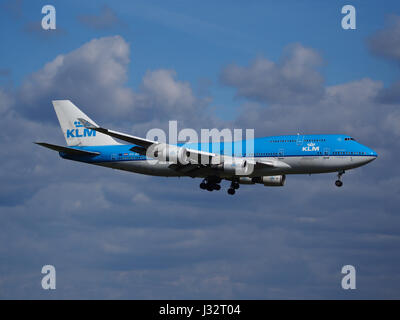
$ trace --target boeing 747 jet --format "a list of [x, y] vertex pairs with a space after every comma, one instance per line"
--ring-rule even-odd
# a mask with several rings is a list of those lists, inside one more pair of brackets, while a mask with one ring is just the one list
[[233, 195], [241, 184], [261, 184], [265, 186], [284, 186], [286, 175], [297, 174], [311, 174], [337, 172], [336, 186], [341, 187], [343, 183], [341, 178], [345, 171], [362, 166], [376, 159], [377, 153], [370, 148], [361, 144], [348, 135], [287, 135], [256, 138], [249, 145], [247, 140], [217, 143], [219, 148], [215, 148], [215, 143], [203, 142], [184, 144], [169, 144], [142, 138], [104, 128], [98, 125], [79, 109], [70, 100], [55, 100], [53, 105], [68, 146], [62, 146], [41, 142], [35, 142], [39, 145], [59, 152], [62, 158], [115, 169], [156, 176], [203, 178], [199, 188], [211, 191], [221, 189], [221, 180], [230, 180], [229, 194]]

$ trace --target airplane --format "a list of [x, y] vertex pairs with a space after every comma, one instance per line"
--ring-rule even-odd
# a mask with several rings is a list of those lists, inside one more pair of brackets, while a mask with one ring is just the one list
[[[230, 180], [228, 194], [233, 195], [241, 184], [261, 184], [265, 186], [284, 186], [287, 174], [312, 174], [337, 172], [336, 186], [340, 188], [343, 184], [341, 178], [345, 171], [362, 166], [376, 159], [378, 154], [370, 148], [363, 145], [348, 135], [329, 134], [305, 135], [300, 134], [262, 137], [253, 139], [253, 150], [246, 151], [246, 140], [227, 142], [221, 142], [219, 152], [209, 152], [215, 147], [211, 142], [173, 145], [142, 138], [112, 130], [99, 126], [69, 100], [53, 100], [53, 105], [68, 146], [63, 146], [42, 142], [34, 142], [39, 145], [59, 152], [60, 156], [65, 159], [152, 176], [203, 178], [199, 188], [211, 191], [221, 189], [221, 180]], [[125, 143], [116, 142], [117, 138]], [[230, 149], [229, 153], [223, 151]]]

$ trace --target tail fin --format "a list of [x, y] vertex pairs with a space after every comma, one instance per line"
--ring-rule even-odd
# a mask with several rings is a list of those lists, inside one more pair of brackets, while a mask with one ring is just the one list
[[57, 116], [68, 146], [87, 146], [110, 145], [115, 145], [120, 144], [111, 137], [91, 129], [85, 128], [77, 118], [82, 118], [94, 124], [96, 123], [92, 120], [78, 108], [69, 100], [54, 100], [52, 102]]

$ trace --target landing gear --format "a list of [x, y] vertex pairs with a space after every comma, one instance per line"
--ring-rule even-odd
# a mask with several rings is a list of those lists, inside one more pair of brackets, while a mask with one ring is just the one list
[[343, 183], [341, 180], [342, 175], [346, 172], [343, 170], [344, 171], [339, 171], [337, 176], [338, 178], [339, 179], [335, 181], [335, 185], [338, 187], [340, 187], [344, 184]]
[[343, 184], [344, 183], [340, 180], [336, 180], [335, 183], [335, 184], [337, 187], [341, 187]]
[[210, 191], [210, 192], [214, 190], [220, 190], [221, 188], [222, 187], [218, 184], [221, 182], [221, 179], [217, 177], [208, 177], [203, 180], [200, 185], [200, 188], [204, 190]]
[[[209, 191], [219, 190], [222, 188], [221, 187], [220, 183], [223, 179], [217, 176], [210, 176], [205, 178], [204, 178], [202, 182], [200, 183], [200, 187], [201, 189]], [[231, 187], [227, 190], [229, 195], [234, 195], [237, 189], [239, 189], [240, 185], [238, 181], [236, 180], [232, 180], [230, 186]]]
[[237, 181], [232, 181], [231, 186], [231, 188], [235, 189], [239, 189], [240, 185]]
[[233, 195], [235, 194], [235, 190], [239, 189], [240, 185], [237, 181], [232, 181], [229, 189], [228, 190], [228, 194]]

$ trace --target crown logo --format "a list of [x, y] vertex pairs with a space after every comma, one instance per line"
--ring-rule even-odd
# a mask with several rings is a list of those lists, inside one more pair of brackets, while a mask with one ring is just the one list
[[83, 127], [83, 126], [80, 121], [76, 121], [78, 120], [74, 121], [74, 126], [78, 128], [79, 127]]
[[307, 144], [307, 146], [312, 147], [316, 146], [315, 145], [315, 143], [311, 142]]

